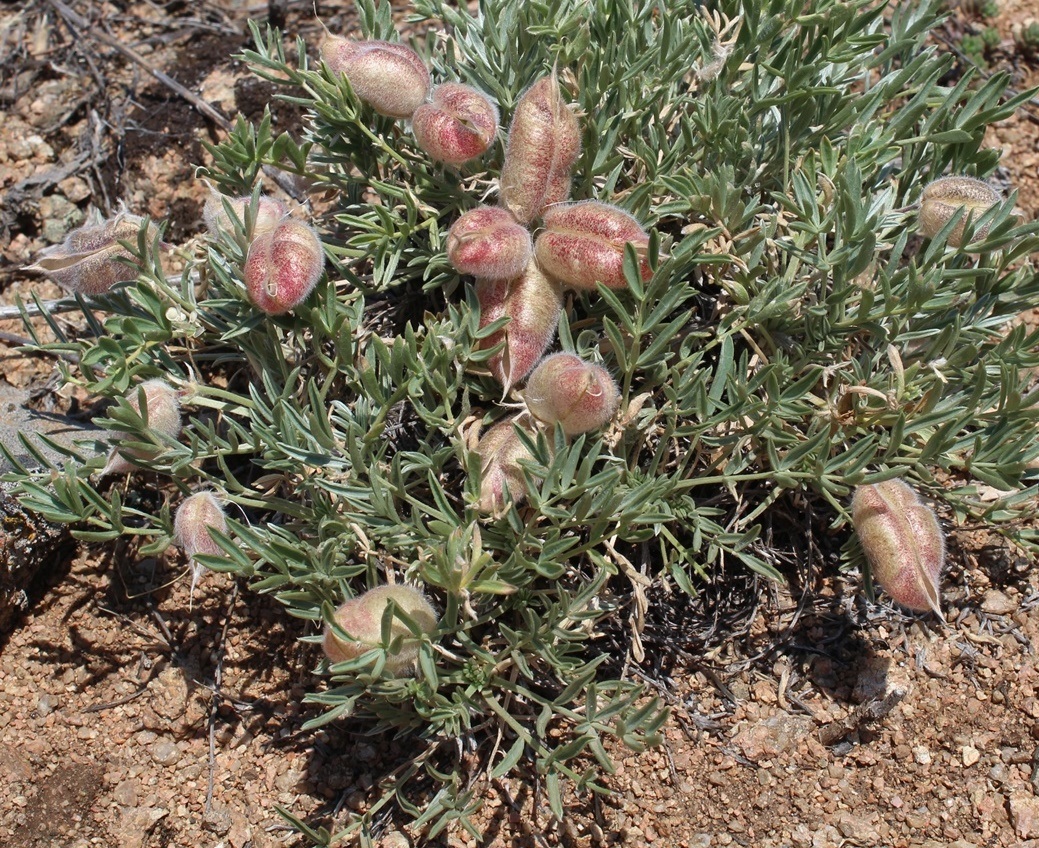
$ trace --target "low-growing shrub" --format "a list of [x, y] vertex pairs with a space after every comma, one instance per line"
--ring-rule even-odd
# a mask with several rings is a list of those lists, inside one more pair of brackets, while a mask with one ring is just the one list
[[[212, 147], [203, 175], [229, 200], [208, 242], [178, 279], [164, 276], [158, 238], [138, 230], [139, 278], [83, 304], [89, 332], [74, 339], [52, 321], [64, 380], [111, 399], [155, 378], [178, 387], [185, 426], [175, 441], [121, 403], [111, 413], [147, 447], [132, 464], [151, 472], [131, 485], [163, 485], [171, 504], [202, 488], [228, 506], [225, 532], [209, 536], [223, 554], [197, 556], [284, 602], [316, 652], [311, 702], [323, 709], [306, 727], [341, 720], [372, 733], [414, 734], [414, 760], [375, 790], [369, 808], [344, 813], [331, 831], [286, 815], [320, 845], [372, 834], [372, 822], [396, 805], [428, 840], [451, 825], [470, 829], [487, 780], [534, 773], [554, 816], [563, 817], [563, 784], [603, 792], [615, 742], [637, 750], [657, 742], [666, 710], [627, 675], [605, 631], [628, 640], [631, 660], [642, 660], [633, 561], [660, 590], [691, 593], [731, 563], [778, 581], [805, 524], [845, 535], [844, 566], [867, 567], [849, 528], [851, 490], [899, 477], [935, 506], [943, 523], [983, 522], [1012, 543], [1037, 551], [1033, 509], [1039, 397], [1032, 375], [1039, 336], [1012, 319], [1039, 299], [1039, 227], [1013, 216], [1014, 192], [982, 206], [958, 206], [922, 236], [919, 203], [927, 185], [946, 175], [991, 180], [1000, 152], [981, 146], [987, 126], [1012, 114], [1033, 92], [1005, 98], [1006, 75], [948, 83], [952, 60], [926, 43], [942, 12], [940, 1], [886, 5], [864, 0], [713, 4], [560, 0], [548, 16], [537, 2], [483, 0], [471, 12], [439, 0], [416, 0], [410, 17], [430, 31], [413, 45], [430, 81], [394, 30], [388, 3], [358, 2], [364, 46], [286, 44], [281, 34], [254, 27], [255, 45], [243, 58], [307, 116], [298, 138], [241, 119], [227, 140]], [[607, 243], [583, 229], [579, 248], [608, 247], [612, 265], [576, 282], [542, 332], [559, 350], [602, 366], [618, 409], [604, 429], [571, 436], [557, 414], [537, 423], [521, 406], [524, 388], [501, 367], [511, 311], [483, 321], [478, 282], [451, 266], [449, 231], [467, 211], [495, 203], [534, 235], [568, 197], [640, 228]], [[135, 535], [142, 556], [168, 547], [175, 532], [167, 511], [146, 515], [116, 496], [126, 478], [97, 478], [104, 459], [66, 448], [67, 464], [11, 473], [27, 505], [92, 541]], [[252, 303], [248, 270], [265, 168], [304, 177], [324, 255], [316, 283], [286, 311]], [[479, 157], [448, 168], [423, 151], [406, 123], [429, 86], [451, 81], [486, 91], [512, 129]], [[342, 604], [388, 582], [419, 586], [439, 612], [435, 624], [390, 603], [367, 650], [329, 668], [316, 649]], [[409, 674], [394, 676], [392, 653], [408, 643]]]

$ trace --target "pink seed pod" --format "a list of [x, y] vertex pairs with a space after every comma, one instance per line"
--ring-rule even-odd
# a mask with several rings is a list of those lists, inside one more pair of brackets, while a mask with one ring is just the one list
[[[216, 191], [212, 191], [203, 209], [203, 218], [208, 231], [214, 236], [221, 230], [228, 232], [234, 232], [234, 223], [225, 208], [225, 201], [230, 205], [236, 217], [244, 224], [252, 198], [248, 196], [228, 198]], [[288, 209], [284, 203], [276, 199], [261, 194], [258, 199], [255, 221], [251, 235], [255, 237], [271, 231], [288, 216]]]
[[558, 422], [568, 436], [599, 429], [613, 417], [619, 402], [620, 394], [616, 383], [606, 369], [596, 363], [589, 363], [572, 353], [558, 353], [547, 357], [535, 368], [528, 380], [524, 393], [524, 399], [531, 414], [550, 426]]
[[320, 278], [324, 265], [324, 255], [320, 241], [314, 229], [305, 223], [288, 217], [274, 229], [255, 237], [250, 246], [243, 273], [243, 278], [248, 296], [255, 306], [270, 315], [284, 314], [302, 303], [309, 295]]
[[432, 89], [431, 103], [425, 103], [416, 109], [412, 118], [412, 130], [419, 147], [437, 161], [452, 165], [458, 165], [482, 155], [489, 148], [498, 131], [499, 110], [486, 94], [472, 87], [456, 83], [445, 83]]
[[335, 621], [354, 641], [347, 641], [338, 636], [328, 624], [324, 628], [323, 651], [331, 663], [339, 663], [355, 659], [373, 648], [384, 647], [388, 650], [385, 668], [394, 677], [406, 675], [414, 668], [420, 641], [404, 622], [395, 617], [390, 628], [391, 643], [401, 639], [396, 651], [391, 644], [382, 644], [382, 619], [388, 605], [392, 602], [418, 626], [423, 634], [432, 634], [438, 626], [438, 617], [434, 608], [421, 591], [409, 585], [383, 585], [343, 603], [335, 612]]
[[415, 51], [403, 44], [376, 40], [356, 41], [328, 35], [321, 47], [321, 56], [332, 71], [346, 76], [358, 97], [371, 105], [377, 113], [393, 118], [410, 118], [418, 107], [424, 102], [429, 92], [430, 78], [428, 69]]
[[505, 348], [487, 361], [490, 371], [503, 385], [506, 392], [514, 385], [523, 380], [542, 356], [554, 337], [562, 309], [562, 293], [559, 285], [543, 273], [535, 261], [530, 261], [521, 276], [511, 280], [477, 280], [476, 292], [481, 308], [480, 326], [484, 327], [501, 317], [508, 316], [509, 322], [505, 327], [482, 340], [478, 348], [487, 349], [505, 341]]
[[538, 80], [522, 94], [516, 105], [509, 131], [504, 162], [500, 178], [500, 194], [502, 202], [524, 226], [537, 218], [547, 206], [567, 200], [570, 195], [572, 170], [581, 152], [580, 126], [572, 109], [563, 100], [555, 73], [549, 77]]
[[450, 228], [446, 245], [448, 260], [458, 272], [485, 279], [512, 279], [523, 273], [533, 254], [533, 246], [530, 234], [526, 228], [516, 222], [508, 210], [499, 207], [481, 206], [464, 213]]
[[62, 243], [44, 249], [36, 263], [26, 269], [41, 272], [65, 288], [82, 295], [98, 295], [107, 292], [117, 284], [134, 280], [139, 274], [139, 265], [125, 263], [122, 259], [137, 261], [130, 252], [118, 242], [125, 241], [136, 243], [143, 218], [123, 213], [112, 219], [86, 225], [70, 232]]
[[[959, 176], [950, 176], [937, 179], [923, 189], [919, 206], [919, 224], [921, 235], [932, 239], [952, 218], [959, 210], [963, 209], [963, 216], [947, 237], [947, 245], [960, 248], [967, 218], [972, 217], [975, 222], [987, 210], [1000, 201], [1000, 194], [986, 182], [974, 178]], [[987, 235], [987, 226], [975, 230], [974, 237], [978, 241]]]
[[583, 201], [553, 206], [544, 212], [544, 229], [536, 239], [535, 250], [538, 261], [546, 272], [568, 286], [584, 290], [594, 290], [598, 281], [612, 290], [627, 287], [623, 264], [626, 244], [633, 243], [640, 256], [639, 270], [643, 280], [648, 281], [652, 275], [646, 255], [650, 237], [634, 217], [617, 207], [597, 201]]
[[195, 560], [198, 554], [220, 556], [223, 552], [209, 531], [213, 529], [225, 535], [228, 533], [226, 520], [222, 506], [215, 496], [209, 492], [200, 492], [186, 498], [176, 512], [174, 523], [174, 538], [188, 556], [192, 569], [190, 595], [192, 599], [196, 585], [204, 567]]
[[[132, 388], [125, 397], [128, 404], [140, 415], [144, 415], [145, 423], [149, 429], [172, 440], [179, 436], [181, 429], [179, 397], [175, 389], [162, 379], [152, 379]], [[124, 473], [132, 471], [137, 467], [128, 457], [147, 460], [154, 459], [158, 452], [139, 449], [115, 448], [110, 453], [106, 465], [100, 474]], [[111, 431], [108, 439], [113, 442], [138, 441], [123, 431]], [[142, 413], [141, 398], [143, 392], [147, 412]]]
[[859, 486], [855, 489], [852, 501], [852, 521], [877, 583], [899, 604], [915, 611], [932, 610], [941, 616], [939, 584], [945, 557], [944, 537], [933, 511], [923, 503], [917, 493], [905, 482], [894, 479], [875, 484]]
[[500, 515], [509, 501], [517, 505], [525, 500], [527, 492], [523, 473], [518, 461], [534, 459], [514, 430], [517, 418], [507, 418], [497, 423], [481, 437], [474, 450], [481, 459], [481, 486], [477, 510], [484, 514]]
[[187, 556], [193, 561], [197, 554], [220, 556], [223, 552], [210, 533], [210, 527], [226, 535], [227, 525], [223, 509], [216, 497], [209, 491], [197, 493], [186, 498], [177, 510], [174, 523], [174, 536], [176, 541], [184, 550]]

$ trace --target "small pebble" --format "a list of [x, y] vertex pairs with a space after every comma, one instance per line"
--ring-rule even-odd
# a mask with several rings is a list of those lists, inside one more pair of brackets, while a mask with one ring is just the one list
[[169, 739], [159, 739], [153, 746], [151, 751], [153, 759], [158, 763], [162, 765], [171, 765], [176, 763], [180, 758], [181, 752], [176, 743]]
[[962, 747], [962, 756], [964, 767], [970, 767], [977, 763], [980, 759], [980, 751], [972, 745], [967, 745]]

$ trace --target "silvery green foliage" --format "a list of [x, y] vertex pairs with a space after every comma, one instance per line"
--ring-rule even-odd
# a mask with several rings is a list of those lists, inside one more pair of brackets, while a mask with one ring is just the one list
[[[957, 520], [985, 521], [1013, 542], [1036, 550], [1035, 530], [1022, 523], [1035, 488], [1037, 393], [1030, 385], [1039, 337], [1009, 319], [1037, 302], [1039, 228], [1013, 218], [1013, 193], [966, 226], [959, 249], [948, 242], [959, 215], [930, 240], [915, 235], [916, 203], [926, 183], [946, 173], [992, 178], [999, 152], [980, 148], [986, 126], [1010, 115], [1031, 92], [1005, 99], [1006, 76], [943, 83], [951, 62], [925, 43], [942, 3], [875, 4], [873, 0], [719, 1], [710, 16], [695, 2], [482, 0], [474, 16], [440, 0], [417, 0], [411, 17], [433, 27], [418, 47], [436, 82], [459, 81], [489, 93], [507, 121], [522, 90], [555, 67], [584, 133], [571, 197], [617, 204], [648, 228], [651, 278], [644, 282], [634, 249], [626, 257], [627, 290], [584, 293], [569, 300], [559, 327], [560, 347], [607, 366], [620, 386], [620, 424], [568, 440], [559, 428], [523, 438], [526, 505], [483, 519], [470, 424], [501, 419], [500, 385], [479, 370], [499, 349], [478, 347], [502, 322], [481, 327], [476, 294], [445, 258], [446, 231], [461, 213], [493, 198], [505, 141], [457, 169], [435, 163], [416, 145], [405, 123], [376, 115], [301, 42], [287, 56], [281, 35], [254, 30], [256, 45], [244, 58], [307, 116], [301, 137], [273, 136], [269, 117], [256, 126], [243, 122], [213, 153], [204, 174], [230, 198], [259, 191], [264, 166], [305, 177], [311, 193], [335, 198], [317, 224], [329, 263], [315, 293], [289, 316], [267, 317], [249, 305], [240, 278], [252, 220], [218, 236], [179, 281], [166, 282], [143, 226], [137, 252], [150, 260], [137, 283], [84, 305], [91, 336], [43, 346], [79, 355], [64, 377], [95, 394], [118, 398], [144, 379], [162, 377], [181, 389], [186, 424], [178, 445], [140, 434], [163, 448], [142, 465], [166, 475], [183, 494], [207, 486], [233, 507], [220, 557], [198, 557], [281, 599], [314, 642], [337, 603], [385, 581], [387, 568], [423, 587], [442, 612], [438, 632], [422, 637], [415, 678], [392, 679], [380, 673], [385, 658], [369, 651], [330, 681], [315, 677], [312, 700], [327, 709], [311, 726], [350, 715], [367, 730], [417, 733], [416, 756], [368, 809], [337, 821], [338, 833], [292, 819], [319, 845], [354, 832], [369, 840], [373, 821], [395, 805], [415, 817], [428, 839], [453, 823], [471, 829], [481, 783], [454, 760], [462, 738], [488, 776], [537, 773], [552, 810], [562, 817], [562, 781], [600, 792], [611, 738], [637, 749], [656, 742], [664, 712], [636, 686], [604, 671], [606, 655], [597, 634], [615, 620], [627, 628], [634, 562], [654, 580], [691, 593], [726, 561], [779, 577], [759, 530], [776, 508], [806, 510], [806, 521], [845, 523], [851, 488], [901, 476]], [[14, 474], [26, 503], [50, 519], [74, 523], [83, 539], [139, 536], [142, 554], [166, 547], [173, 531], [168, 509], [156, 516], [125, 506], [119, 488], [98, 492], [99, 461], [69, 451], [66, 467]], [[388, 4], [360, 0], [365, 37], [395, 40]], [[137, 433], [140, 418], [120, 400], [100, 425]]]

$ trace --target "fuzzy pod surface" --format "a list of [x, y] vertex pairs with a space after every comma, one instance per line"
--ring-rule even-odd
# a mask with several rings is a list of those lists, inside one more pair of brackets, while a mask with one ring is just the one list
[[198, 554], [220, 556], [222, 551], [209, 532], [210, 528], [227, 535], [227, 524], [223, 508], [219, 500], [210, 492], [199, 492], [184, 499], [176, 513], [174, 523], [174, 538], [192, 562]]
[[570, 195], [573, 168], [581, 152], [580, 128], [576, 115], [563, 99], [555, 73], [535, 82], [522, 94], [517, 102], [508, 133], [505, 158], [500, 177], [500, 200], [522, 224], [529, 224], [550, 205], [566, 201]]
[[487, 361], [490, 371], [506, 390], [526, 377], [541, 358], [554, 337], [562, 310], [562, 292], [559, 285], [541, 271], [536, 262], [532, 260], [520, 276], [510, 280], [476, 280], [476, 294], [481, 307], [480, 328], [485, 327], [501, 317], [509, 317], [509, 324], [480, 341], [478, 348], [488, 349], [504, 341], [504, 349]]
[[[209, 234], [216, 235], [220, 230], [234, 232], [234, 223], [224, 204], [229, 204], [236, 218], [244, 224], [253, 199], [249, 196], [230, 198], [212, 190], [203, 210], [203, 218]], [[253, 238], [275, 229], [289, 214], [286, 205], [281, 201], [261, 194], [258, 199], [253, 228], [251, 234]]]
[[896, 603], [915, 611], [934, 611], [940, 615], [940, 579], [945, 559], [944, 537], [934, 513], [908, 484], [901, 480], [895, 479], [875, 484], [857, 486], [852, 499], [852, 516], [853, 526], [868, 560], [873, 575], [877, 582]]
[[484, 514], [500, 515], [509, 501], [519, 505], [525, 500], [527, 493], [526, 485], [519, 461], [534, 459], [514, 429], [518, 419], [511, 417], [497, 422], [479, 439], [475, 450], [481, 461], [481, 484], [477, 510]]
[[[373, 648], [382, 647], [387, 650], [386, 669], [392, 676], [403, 676], [412, 669], [417, 658], [420, 640], [404, 622], [395, 617], [390, 627], [390, 644], [382, 644], [382, 619], [391, 601], [417, 625], [421, 632], [428, 635], [434, 632], [438, 624], [438, 617], [433, 606], [420, 590], [409, 585], [383, 585], [375, 588], [347, 601], [335, 610], [334, 618], [339, 627], [352, 637], [352, 641], [344, 640], [326, 623], [322, 646], [326, 657], [333, 663], [345, 662], [359, 657]], [[396, 650], [392, 650], [394, 642], [398, 642]]]
[[[961, 208], [963, 215], [948, 236], [947, 244], [954, 247], [961, 247], [967, 218], [972, 217], [974, 221], [1001, 200], [1000, 193], [986, 182], [974, 178], [962, 176], [950, 176], [940, 178], [928, 184], [923, 190], [919, 206], [919, 221], [920, 233], [927, 238], [934, 238]], [[982, 227], [974, 231], [974, 239], [983, 239], [987, 233], [987, 227]]]
[[616, 382], [605, 368], [595, 363], [587, 362], [575, 354], [562, 352], [547, 356], [531, 373], [524, 391], [524, 399], [531, 414], [548, 425], [561, 424], [566, 435], [574, 435], [598, 429], [605, 425], [615, 414], [619, 401], [620, 393]]
[[430, 73], [419, 55], [412, 48], [400, 43], [377, 40], [353, 40], [329, 35], [321, 45], [321, 56], [332, 71], [346, 76], [358, 97], [384, 116], [401, 119], [410, 118], [427, 97], [430, 87]]
[[481, 206], [462, 214], [449, 230], [446, 245], [447, 257], [452, 266], [460, 273], [486, 279], [513, 279], [523, 273], [533, 254], [533, 244], [529, 231], [515, 220], [509, 211], [501, 207]]
[[420, 105], [412, 115], [412, 130], [419, 147], [437, 161], [452, 165], [460, 165], [485, 153], [494, 140], [498, 130], [499, 114], [497, 107], [486, 94], [473, 87], [457, 83], [444, 83], [432, 89], [431, 102]]
[[243, 273], [243, 279], [249, 299], [258, 308], [270, 315], [284, 314], [302, 303], [310, 294], [321, 276], [324, 266], [324, 251], [315, 230], [308, 224], [288, 217], [271, 230], [254, 237], [250, 245]]
[[[128, 392], [125, 399], [130, 407], [141, 416], [149, 429], [172, 440], [179, 436], [181, 429], [179, 394], [168, 382], [157, 378], [142, 383]], [[136, 466], [128, 457], [147, 460], [153, 459], [158, 452], [119, 447], [111, 451], [102, 475], [132, 471]], [[134, 441], [133, 437], [122, 431], [111, 431], [108, 438], [114, 442]], [[141, 402], [142, 394], [144, 398], [143, 409]]]
[[561, 282], [576, 289], [593, 290], [598, 282], [612, 289], [620, 289], [627, 286], [624, 270], [625, 245], [633, 244], [639, 256], [639, 271], [643, 280], [649, 280], [652, 275], [647, 256], [649, 234], [634, 217], [618, 207], [597, 201], [581, 201], [551, 207], [544, 212], [544, 230], [537, 236], [535, 254], [543, 269]]
[[140, 268], [130, 251], [121, 245], [120, 241], [136, 243], [143, 218], [124, 213], [111, 219], [89, 224], [69, 232], [61, 244], [50, 246], [42, 251], [38, 260], [26, 269], [41, 272], [68, 290], [83, 295], [99, 295], [107, 292], [119, 283], [132, 281], [137, 278]]

